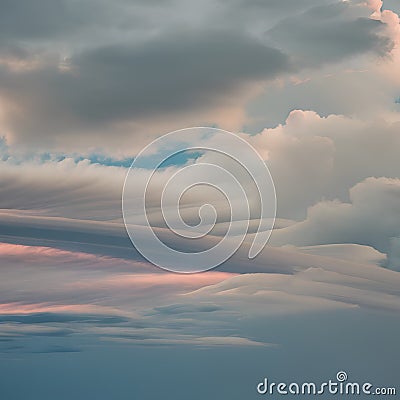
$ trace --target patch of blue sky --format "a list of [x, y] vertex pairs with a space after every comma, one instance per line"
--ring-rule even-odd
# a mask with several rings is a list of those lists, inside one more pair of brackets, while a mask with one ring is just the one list
[[9, 152], [9, 148], [6, 141], [5, 137], [0, 137], [0, 160], [2, 161], [6, 161], [10, 156]]
[[106, 166], [113, 166], [118, 167], [129, 168], [131, 165], [134, 159], [134, 157], [128, 157], [120, 159], [107, 156], [97, 153], [93, 153], [95, 154], [91, 154], [87, 157], [80, 157], [76, 158], [76, 161], [81, 161], [86, 159], [90, 161], [90, 163], [94, 164], [98, 164]]
[[201, 151], [182, 151], [168, 158], [160, 164], [159, 168], [166, 168], [172, 166], [180, 166], [185, 165], [193, 161], [194, 161], [200, 157], [205, 153]]
[[[194, 161], [204, 154], [204, 151], [198, 151], [194, 150], [192, 151], [189, 150], [185, 151], [179, 151], [171, 156], [169, 151], [163, 151], [159, 153], [140, 158], [140, 162], [135, 166], [139, 168], [152, 169], [155, 167], [159, 169], [167, 168], [173, 166], [181, 166], [185, 165]], [[159, 160], [163, 160], [160, 164]]]
[[[8, 144], [4, 137], [0, 137], [0, 161], [6, 161], [15, 164], [21, 164], [29, 162], [45, 163], [50, 162], [60, 162], [68, 158], [73, 159], [76, 163], [87, 160], [91, 164], [97, 164], [105, 166], [112, 166], [116, 167], [129, 168], [132, 164], [135, 158], [133, 157], [117, 158], [105, 155], [99, 152], [83, 155], [75, 153], [69, 154], [61, 152], [53, 152], [29, 153], [27, 152], [14, 154]], [[164, 149], [155, 154], [151, 154], [140, 159], [140, 168], [149, 168], [153, 169], [155, 161], [165, 159], [158, 168], [166, 168], [172, 166], [181, 166], [195, 160], [201, 156], [204, 152], [193, 150], [181, 151], [170, 156], [172, 149]]]

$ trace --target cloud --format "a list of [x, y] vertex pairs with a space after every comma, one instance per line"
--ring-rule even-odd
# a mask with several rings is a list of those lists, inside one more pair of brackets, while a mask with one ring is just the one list
[[275, 232], [272, 240], [276, 244], [292, 244], [298, 246], [335, 243], [355, 243], [374, 247], [380, 251], [386, 253], [390, 252], [394, 240], [400, 237], [400, 219], [396, 216], [400, 216], [400, 180], [385, 178], [368, 178], [350, 189], [350, 203], [343, 203], [339, 201], [322, 201], [309, 208], [306, 220], [299, 223]]
[[243, 84], [247, 81], [260, 80], [272, 77], [288, 68], [288, 61], [286, 56], [276, 49], [266, 46], [250, 37], [233, 32], [221, 32], [217, 31], [206, 32], [174, 33], [165, 37], [160, 37], [136, 47], [116, 45], [92, 49], [76, 55], [71, 60], [71, 69], [77, 69], [76, 88], [72, 93], [69, 106], [76, 115], [83, 110], [81, 118], [89, 118], [100, 123], [113, 118], [142, 117], [158, 112], [170, 112], [177, 108], [191, 107], [224, 95], [227, 90], [238, 83]]
[[386, 255], [378, 251], [372, 247], [355, 244], [329, 244], [325, 245], [315, 245], [298, 248], [301, 252], [333, 258], [361, 263], [380, 265], [386, 261]]
[[315, 68], [319, 64], [339, 61], [347, 57], [354, 57], [365, 52], [373, 52], [379, 55], [386, 55], [393, 47], [393, 43], [390, 38], [386, 36], [384, 30], [385, 26], [380, 21], [369, 18], [368, 10], [350, 2], [338, 2], [330, 4], [317, 6], [295, 16], [284, 19], [266, 33], [277, 46], [293, 56], [300, 64]]
[[[323, 9], [332, 10], [336, 9], [343, 11], [324, 22], [314, 16], [317, 23], [324, 32], [315, 35], [314, 40], [322, 42], [326, 34], [325, 22], [328, 26], [338, 19], [347, 24], [356, 22], [374, 27], [393, 45], [388, 48], [384, 47], [362, 53], [355, 53], [351, 56], [347, 56], [341, 61], [320, 64], [316, 61], [308, 62], [327, 53], [335, 42], [309, 48], [309, 59], [305, 60], [301, 57], [306, 51], [302, 49], [308, 42], [303, 42], [293, 35], [293, 41], [288, 40], [289, 46], [298, 43], [296, 48], [303, 50], [297, 62], [310, 63], [310, 67], [282, 77], [266, 85], [264, 92], [250, 101], [247, 107], [248, 113], [247, 129], [254, 133], [264, 127], [274, 127], [285, 120], [292, 109], [313, 110], [324, 117], [333, 114], [342, 114], [350, 117], [355, 116], [360, 119], [370, 119], [372, 115], [388, 120], [397, 119], [391, 113], [397, 113], [399, 109], [394, 102], [398, 96], [400, 85], [399, 77], [396, 72], [399, 68], [400, 60], [399, 49], [400, 37], [399, 16], [390, 10], [380, 10], [380, 3], [341, 2], [324, 6], [318, 6], [317, 10]], [[345, 51], [352, 43], [352, 39], [343, 40], [337, 50]], [[295, 20], [301, 20], [302, 16], [312, 14], [310, 10], [302, 14], [295, 16]], [[376, 51], [385, 51], [389, 50], [384, 57], [376, 55]], [[299, 24], [299, 29], [307, 31], [307, 24]], [[315, 21], [309, 21], [310, 26], [314, 27]], [[361, 16], [361, 22], [357, 19]], [[311, 33], [317, 31], [317, 27]]]
[[33, 351], [33, 353], [45, 354], [50, 353], [74, 353], [81, 352], [81, 349], [80, 349], [76, 347], [72, 347], [56, 345], [57, 346], [52, 346], [44, 347], [40, 349]]
[[[292, 219], [301, 219], [305, 217], [307, 208], [324, 199], [331, 200], [338, 199], [344, 202], [349, 201], [349, 189], [369, 177], [385, 177], [394, 179], [400, 175], [396, 149], [400, 146], [400, 138], [398, 134], [399, 123], [397, 118], [394, 122], [376, 118], [360, 119], [337, 115], [322, 117], [312, 111], [293, 110], [290, 114], [285, 123], [274, 128], [263, 130], [261, 134], [250, 136], [249, 141], [261, 153], [270, 169], [275, 182], [279, 207], [277, 212], [280, 217]], [[385, 154], [383, 160], [380, 154]]]
[[[126, 172], [125, 168], [91, 164], [88, 159], [77, 162], [71, 158], [66, 158], [60, 161], [51, 160], [47, 162], [35, 161], [30, 162], [14, 163], [11, 155], [6, 161], [1, 163], [2, 167], [2, 198], [0, 208], [5, 209], [42, 210], [41, 214], [67, 218], [83, 216], [87, 219], [110, 220], [121, 218], [121, 190]], [[29, 191], [29, 197], [19, 195], [22, 190]]]
[[197, 305], [177, 304], [172, 305], [157, 307], [154, 310], [158, 313], [171, 315], [191, 313], [214, 312], [219, 310], [220, 308], [213, 304], [201, 304]]
[[388, 266], [389, 266], [395, 270], [400, 271], [400, 237], [393, 237], [391, 238], [390, 239], [390, 245], [388, 254], [388, 258], [387, 262]]
[[399, 278], [397, 273], [380, 268], [375, 268], [381, 282], [375, 280], [369, 281], [358, 275], [352, 275], [351, 266], [347, 273], [343, 273], [338, 270], [322, 268], [310, 268], [292, 275], [268, 274], [247, 274], [233, 277], [215, 285], [199, 289], [183, 297], [188, 302], [185, 306], [206, 300], [214, 303], [227, 313], [229, 319], [229, 312], [266, 316], [277, 314], [287, 314], [314, 311], [320, 309], [337, 309], [356, 306], [375, 309], [377, 308], [397, 312], [400, 306], [400, 300], [394, 284]]
[[231, 346], [243, 348], [244, 347], [267, 347], [274, 346], [274, 344], [262, 342], [258, 342], [250, 339], [237, 336], [227, 336], [203, 337], [184, 335], [180, 336], [174, 335], [173, 337], [161, 338], [133, 338], [110, 337], [106, 338], [107, 341], [115, 343], [142, 346], [168, 346], [175, 345], [183, 346], [181, 345], [200, 347], [200, 348], [205, 347], [226, 346], [231, 347]]
[[[4, 321], [1, 324], [1, 336], [9, 339], [13, 340], [26, 337], [27, 338], [34, 338], [43, 336], [51, 338], [51, 337], [58, 338], [63, 338], [72, 334], [73, 330], [68, 328], [57, 326], [52, 326], [32, 324], [22, 324], [12, 322], [8, 323]], [[8, 347], [6, 343], [6, 348]]]
[[383, 2], [383, 6], [385, 9], [393, 11], [397, 13], [398, 14], [400, 14], [400, 7], [397, 1], [393, 0], [384, 0]]
[[[187, 126], [218, 124], [224, 128], [237, 130], [254, 122], [252, 116], [247, 117], [246, 104], [257, 97], [258, 107], [268, 110], [270, 106], [259, 94], [278, 77], [285, 79], [294, 74], [301, 74], [306, 66], [328, 65], [330, 74], [335, 62], [348, 60], [370, 52], [374, 57], [389, 53], [395, 40], [395, 13], [375, 11], [360, 2], [339, 2], [327, 4], [310, 0], [299, 2], [255, 2], [244, 7], [243, 2], [210, 1], [200, 7], [194, 2], [115, 2], [112, 6], [106, 2], [94, 3], [90, 0], [78, 4], [61, 1], [47, 6], [47, 0], [40, 0], [47, 12], [39, 14], [31, 4], [20, 5], [6, 4], [7, 21], [2, 25], [3, 44], [0, 48], [0, 95], [2, 111], [0, 122], [10, 144], [24, 149], [40, 148], [75, 151], [102, 149], [112, 154], [134, 155], [147, 142], [146, 137], [153, 138], [161, 133]], [[281, 101], [280, 97], [272, 101], [274, 110]], [[27, 13], [38, 17], [25, 22]], [[390, 64], [389, 57], [381, 63]], [[176, 8], [180, 13], [170, 12]], [[283, 111], [286, 116], [290, 108]]]
[[100, 326], [104, 325], [115, 326], [128, 323], [135, 328], [143, 327], [143, 318], [139, 311], [147, 302], [153, 302], [155, 297], [161, 306], [164, 298], [172, 294], [176, 295], [224, 280], [233, 274], [216, 271], [192, 276], [167, 273], [147, 263], [92, 255], [45, 248], [0, 244], [0, 250], [2, 265], [2, 280], [0, 284], [0, 322], [11, 323], [58, 326], [62, 324], [69, 327], [82, 325]]
[[[86, 141], [84, 146], [97, 146], [94, 137], [101, 135], [103, 144], [113, 142], [109, 140], [109, 130], [120, 130], [123, 140], [135, 145], [130, 136], [131, 128], [125, 124], [125, 134], [117, 127], [132, 120], [136, 123], [169, 114], [182, 114], [196, 110], [203, 114], [205, 110], [229, 106], [238, 91], [248, 91], [256, 83], [271, 78], [289, 69], [289, 63], [286, 55], [245, 34], [215, 30], [195, 32], [174, 32], [157, 36], [144, 43], [138, 44], [117, 43], [76, 52], [69, 58], [68, 65], [60, 69], [59, 59], [52, 59], [37, 68], [15, 71], [5, 68], [0, 69], [1, 85], [0, 90], [6, 110], [4, 123], [10, 133], [9, 138], [13, 143], [26, 144], [61, 144], [67, 134], [71, 148], [82, 148], [71, 142], [73, 138]], [[87, 132], [88, 137], [82, 137], [81, 131]], [[40, 92], [40, 99], [35, 95]], [[22, 111], [23, 118], [18, 117]]]
[[[378, 117], [360, 119], [335, 115], [323, 117], [312, 111], [295, 110], [291, 112], [284, 125], [280, 125], [275, 128], [263, 130], [260, 134], [251, 136], [243, 135], [260, 153], [267, 162], [275, 182], [279, 204], [278, 217], [293, 219], [304, 218], [307, 208], [323, 199], [349, 201], [348, 192], [351, 187], [371, 176], [395, 178], [400, 174], [398, 166], [396, 148], [400, 146], [398, 134], [399, 120], [385, 121]], [[25, 218], [26, 223], [41, 210], [39, 215], [74, 219], [60, 221], [64, 230], [67, 224], [75, 225], [77, 219], [104, 221], [121, 221], [121, 192], [127, 168], [92, 164], [87, 160], [77, 162], [72, 159], [24, 162], [15, 165], [12, 154], [3, 164], [0, 174], [3, 182], [2, 197], [0, 204], [3, 209], [15, 209], [26, 210]], [[196, 197], [185, 199], [186, 217], [193, 218], [192, 207], [196, 208], [200, 200], [216, 197], [212, 190], [196, 192]], [[154, 189], [159, 190], [176, 169], [172, 169], [158, 173]], [[207, 161], [221, 163], [220, 159], [208, 153], [194, 162]], [[234, 165], [222, 164], [236, 173]], [[25, 190], [29, 190], [29, 197], [18, 194]], [[386, 156], [384, 160], [377, 154], [377, 149]], [[96, 230], [105, 229], [98, 224]], [[353, 159], [357, 151], [357, 162]], [[157, 206], [156, 195], [154, 201]]]
[[[395, 100], [399, 94], [398, 18], [393, 12], [380, 10], [380, 2], [356, 2], [278, 1], [244, 3], [238, 2], [209, 2], [201, 7], [193, 3], [155, 1], [149, 4], [118, 2], [113, 6], [102, 3], [88, 16], [90, 2], [49, 4], [46, 13], [18, 28], [27, 13], [36, 14], [31, 6], [7, 5], [9, 22], [1, 24], [0, 69], [1, 125], [7, 140], [0, 141], [1, 160], [0, 243], [1, 272], [0, 289], [0, 352], [62, 352], [107, 343], [120, 346], [179, 346], [272, 347], [271, 329], [260, 329], [261, 324], [272, 326], [273, 319], [313, 315], [315, 321], [320, 312], [334, 320], [348, 312], [358, 315], [379, 311], [389, 322], [399, 312], [399, 273], [380, 266], [398, 269], [399, 261], [399, 120]], [[272, 237], [272, 245], [251, 261], [246, 254], [257, 219], [251, 220], [251, 231], [242, 248], [216, 271], [189, 276], [163, 272], [146, 262], [131, 245], [121, 220], [121, 190], [127, 169], [125, 155], [133, 156], [143, 144], [173, 126], [192, 125], [194, 121], [220, 124], [273, 126], [247, 138], [262, 155], [273, 173], [278, 193], [279, 223]], [[194, 222], [200, 202], [216, 200], [207, 189], [185, 199], [185, 217]], [[155, 197], [150, 199], [159, 237], [176, 244], [174, 236], [159, 222]], [[224, 214], [206, 244], [214, 245], [226, 228], [227, 210], [220, 207]], [[156, 195], [175, 169], [174, 165], [156, 176]], [[110, 165], [89, 155], [103, 154], [121, 167]], [[208, 153], [187, 162], [219, 161]], [[38, 337], [46, 337], [46, 346], [39, 344]]]
[[[126, 260], [120, 257], [113, 257], [93, 254], [87, 251], [83, 252], [67, 250], [61, 250], [57, 248], [57, 241], [52, 241], [52, 247], [36, 246], [29, 246], [14, 244], [0, 243], [0, 255], [4, 265], [24, 264], [26, 261], [28, 266], [35, 263], [47, 268], [57, 265], [61, 267], [80, 268], [90, 268], [94, 271], [101, 271], [105, 269], [114, 269], [114, 271], [134, 271], [137, 273], [153, 273], [158, 272], [158, 269], [142, 261], [136, 261]], [[85, 251], [85, 245], [81, 242], [81, 248]], [[42, 239], [38, 236], [37, 240]]]
[[[244, 334], [242, 323], [236, 324], [243, 318], [267, 318], [279, 315], [353, 309], [357, 306], [367, 309], [379, 309], [390, 312], [399, 308], [397, 273], [374, 265], [370, 262], [362, 264], [338, 258], [321, 250], [314, 254], [306, 249], [284, 248], [269, 248], [253, 262], [249, 262], [243, 250], [218, 270], [194, 275], [183, 275], [166, 273], [134, 261], [35, 247], [1, 244], [0, 249], [2, 256], [2, 281], [0, 293], [0, 330], [3, 337], [23, 346], [11, 350], [5, 341], [1, 351], [16, 351], [21, 352], [42, 351], [35, 338], [39, 335], [53, 338], [51, 346], [76, 347], [79, 337], [79, 349], [85, 351], [87, 344], [104, 340], [115, 345], [160, 346], [173, 345], [210, 346], [235, 346], [270, 345], [270, 341], [264, 336]], [[224, 271], [258, 271], [258, 274], [245, 274], [240, 277]]]
[[[390, 258], [387, 264], [396, 269], [396, 249], [393, 240], [399, 236], [396, 205], [399, 170], [396, 150], [399, 146], [398, 122], [385, 122], [380, 119], [363, 120], [342, 116], [331, 115], [325, 118], [312, 111], [294, 110], [289, 116], [285, 124], [250, 137], [243, 135], [265, 158], [274, 178], [277, 191], [279, 216], [298, 220], [277, 227], [272, 237], [272, 245], [308, 246], [349, 243], [373, 247]], [[131, 245], [121, 221], [121, 190], [127, 168], [93, 164], [88, 160], [76, 162], [72, 159], [41, 161], [17, 162], [8, 154], [0, 173], [3, 183], [0, 219], [0, 233], [5, 241], [30, 245], [51, 246], [71, 251], [91, 253], [143, 262], [142, 258]], [[166, 182], [179, 166], [172, 166], [156, 174], [154, 193], [151, 199], [151, 218], [163, 240], [176, 246], [191, 246], [198, 249], [216, 243], [226, 230], [226, 204], [218, 207], [222, 213], [212, 237], [202, 244], [177, 242], [162, 222], [157, 198]], [[205, 202], [219, 201], [212, 190], [206, 189], [184, 199], [184, 215], [192, 224], [196, 222], [198, 207]], [[228, 264], [226, 271], [240, 273], [248, 270], [244, 253], [239, 252]], [[212, 154], [204, 154], [189, 163], [215, 162], [221, 166], [221, 159]], [[292, 271], [283, 262], [268, 262], [268, 271]], [[115, 267], [122, 272], [133, 268], [137, 273], [143, 268], [139, 264], [132, 266], [123, 262]], [[250, 268], [255, 273], [264, 267], [256, 260]], [[252, 233], [258, 221], [255, 216], [249, 229]], [[227, 168], [236, 174], [236, 166], [222, 163]], [[19, 195], [28, 189], [30, 196]], [[345, 259], [347, 250], [341, 246]], [[248, 193], [252, 203], [254, 193]], [[385, 153], [384, 160], [378, 155]], [[382, 203], [386, 207], [381, 211]]]
[[48, 37], [54, 35], [58, 35], [81, 27], [88, 22], [90, 15], [85, 13], [79, 14], [78, 9], [74, 6], [69, 6], [67, 1], [60, 1], [54, 2], [46, 0], [42, 0], [35, 4], [35, 5], [28, 1], [17, 3], [6, 1], [2, 2], [2, 7], [3, 11], [0, 19], [1, 35], [9, 38], [29, 40]]
[[83, 323], [110, 324], [116, 324], [124, 322], [127, 322], [127, 319], [119, 316], [96, 315], [84, 314], [76, 314], [38, 313], [32, 313], [27, 315], [11, 315], [13, 314], [0, 315], [0, 323], [13, 323], [26, 324], [63, 323]]

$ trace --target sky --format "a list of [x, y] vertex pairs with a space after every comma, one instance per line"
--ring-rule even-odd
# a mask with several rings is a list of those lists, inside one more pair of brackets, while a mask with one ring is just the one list
[[[400, 235], [400, 6], [397, 0], [202, 0], [115, 0], [56, 0], [18, 1], [0, 0], [0, 400], [194, 399], [237, 400], [261, 398], [255, 387], [266, 377], [277, 382], [327, 381], [345, 370], [350, 379], [390, 387], [399, 384]], [[276, 221], [267, 245], [253, 260], [247, 256], [261, 219], [256, 187], [236, 164], [211, 151], [188, 151], [155, 171], [146, 203], [150, 221], [161, 239], [179, 251], [194, 250], [166, 226], [159, 201], [165, 186], [184, 166], [195, 172], [200, 164], [216, 164], [230, 172], [231, 182], [207, 172], [182, 176], [181, 184], [212, 179], [231, 190], [232, 182], [242, 185], [251, 207], [249, 229], [237, 252], [213, 270], [194, 274], [171, 273], [151, 264], [131, 243], [123, 220], [122, 194], [129, 167], [144, 147], [168, 132], [191, 127], [212, 127], [233, 132], [255, 149], [272, 173], [276, 198]], [[195, 249], [210, 247], [224, 237], [233, 214], [233, 240], [244, 226], [239, 214], [230, 213], [229, 206], [242, 208], [240, 196], [227, 199], [211, 186], [185, 192], [180, 199], [184, 221], [193, 226], [201, 222], [200, 206], [210, 202], [218, 215], [214, 228]], [[146, 165], [135, 174], [128, 193], [135, 199], [149, 172]], [[135, 231], [147, 243], [137, 218], [139, 207], [129, 209]], [[214, 147], [213, 137], [201, 137], [204, 147]], [[187, 130], [187, 143], [198, 140]], [[166, 211], [176, 203], [166, 202]]]

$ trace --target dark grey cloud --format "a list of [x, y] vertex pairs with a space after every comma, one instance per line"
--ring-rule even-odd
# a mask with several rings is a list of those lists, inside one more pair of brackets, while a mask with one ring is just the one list
[[208, 313], [217, 311], [221, 309], [220, 307], [214, 304], [198, 304], [194, 305], [184, 304], [172, 304], [165, 306], [157, 307], [154, 309], [157, 313], [169, 315], [181, 314], [194, 313]]
[[0, 0], [1, 11], [0, 18], [0, 35], [3, 41], [8, 40], [33, 44], [39, 44], [45, 42], [47, 46], [54, 40], [68, 44], [72, 37], [76, 37], [77, 34], [81, 35], [81, 45], [91, 38], [93, 32], [108, 31], [112, 29], [124, 31], [137, 27], [143, 28], [147, 23], [139, 17], [141, 12], [149, 8], [153, 10], [156, 5], [164, 7], [169, 3], [161, 0], [145, 1], [131, 1], [117, 0], [111, 3], [104, 0], [85, 0], [81, 1], [73, 0], [38, 0], [34, 2], [27, 0], [14, 1], [10, 0]]
[[284, 19], [267, 32], [267, 36], [276, 45], [293, 56], [301, 65], [315, 66], [320, 64], [339, 61], [347, 57], [351, 57], [371, 51], [382, 56], [388, 53], [393, 47], [392, 41], [383, 34], [384, 24], [380, 21], [369, 18], [367, 13], [364, 17], [359, 11], [360, 7], [347, 2], [342, 2], [314, 7], [295, 16]]
[[82, 118], [99, 120], [113, 118], [125, 118], [129, 116], [145, 116], [157, 111], [163, 112], [201, 105], [211, 99], [221, 97], [231, 88], [239, 83], [268, 78], [288, 69], [288, 58], [278, 50], [266, 46], [248, 36], [232, 32], [182, 32], [158, 39], [137, 47], [116, 45], [94, 49], [72, 57], [71, 66], [77, 70], [76, 90], [85, 85], [79, 96], [75, 94], [69, 99], [71, 108], [75, 107], [74, 113], [78, 114], [82, 110]]
[[1, 0], [0, 5], [1, 9], [0, 18], [0, 34], [3, 38], [8, 37], [24, 39], [43, 38], [48, 38], [56, 34], [60, 34], [88, 23], [91, 14], [83, 12], [89, 2], [81, 2], [61, 0], [53, 1], [49, 0], [29, 1], [23, 1]]
[[58, 323], [86, 323], [107, 324], [116, 324], [126, 322], [129, 320], [120, 316], [116, 316], [83, 314], [66, 313], [40, 312], [41, 313], [21, 314], [14, 315], [12, 314], [8, 314], [0, 315], [0, 323], [9, 322], [24, 324], [35, 324]]
[[101, 127], [114, 121], [150, 118], [154, 115], [186, 111], [220, 104], [228, 94], [247, 84], [273, 77], [289, 69], [289, 59], [280, 51], [267, 46], [251, 37], [241, 33], [213, 31], [193, 32], [181, 32], [160, 36], [140, 45], [119, 43], [85, 50], [71, 56], [66, 69], [61, 71], [57, 62], [49, 63], [38, 69], [14, 72], [5, 68], [0, 69], [0, 90], [6, 98], [24, 110], [24, 117], [11, 116], [11, 124], [17, 136], [22, 135], [26, 141], [67, 132], [72, 135], [84, 127]]
[[159, 134], [160, 125], [169, 131], [189, 124], [229, 123], [228, 110], [243, 106], [259, 84], [303, 67], [338, 61], [371, 51], [382, 56], [391, 48], [392, 43], [383, 33], [383, 23], [368, 18], [371, 10], [359, 4], [313, 0], [250, 2], [239, 0], [231, 2], [217, 0], [204, 3], [172, 1], [132, 2], [57, 1], [41, 0], [35, 4], [26, 1], [17, 3], [3, 0], [0, 25], [0, 98], [4, 107], [4, 127], [13, 143], [33, 147], [59, 148], [66, 145], [75, 150], [91, 146], [127, 148], [110, 137], [110, 131], [125, 144], [134, 136]]
[[220, 0], [220, 3], [225, 5], [226, 9], [223, 11], [228, 11], [235, 19], [249, 22], [245, 19], [252, 17], [254, 21], [262, 20], [266, 25], [276, 23], [277, 19], [285, 18], [291, 15], [295, 15], [311, 7], [332, 2], [332, 0], [263, 0], [254, 0], [250, 1], [244, 0]]

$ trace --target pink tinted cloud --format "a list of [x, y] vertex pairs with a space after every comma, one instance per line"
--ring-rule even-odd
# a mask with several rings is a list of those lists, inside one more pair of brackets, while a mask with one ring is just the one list
[[176, 286], [180, 288], [202, 288], [200, 287], [216, 284], [236, 275], [237, 274], [215, 271], [210, 271], [208, 272], [193, 274], [158, 273], [140, 274], [124, 274], [107, 277], [101, 279], [77, 282], [73, 284], [74, 287], [82, 289], [88, 288], [93, 289], [97, 287], [100, 288], [117, 289], [115, 288], [124, 289], [134, 288], [137, 289], [144, 289], [159, 286]]
[[[0, 243], [0, 260], [2, 265], [22, 266], [22, 270], [12, 267], [14, 287], [23, 288], [31, 293], [40, 293], [39, 301], [29, 297], [15, 298], [14, 300], [26, 303], [33, 303], [33, 305], [26, 304], [16, 307], [14, 302], [10, 307], [13, 311], [20, 310], [28, 312], [53, 312], [48, 307], [65, 307], [59, 311], [67, 311], [66, 307], [79, 307], [72, 305], [62, 305], [52, 306], [52, 301], [69, 293], [76, 299], [81, 297], [87, 301], [92, 296], [98, 297], [98, 293], [110, 295], [115, 299], [123, 294], [133, 296], [151, 288], [162, 288], [169, 292], [177, 293], [186, 290], [194, 290], [217, 283], [236, 275], [228, 272], [213, 271], [197, 274], [177, 274], [163, 271], [145, 262], [101, 256], [79, 252], [75, 252], [45, 247], [40, 247]], [[29, 282], [25, 282], [21, 274], [32, 273], [25, 271], [24, 266], [35, 267], [35, 275]], [[0, 303], [0, 313], [7, 309], [8, 305]], [[51, 271], [47, 268], [43, 271], [43, 267], [51, 267]], [[45, 293], [53, 295], [46, 298]], [[121, 265], [126, 266], [121, 272]], [[54, 292], [54, 287], [59, 288]]]
[[0, 260], [3, 262], [11, 261], [12, 262], [22, 262], [26, 264], [35, 264], [55, 266], [62, 264], [79, 265], [91, 265], [101, 267], [126, 266], [130, 266], [134, 269], [148, 269], [153, 272], [156, 270], [150, 264], [143, 262], [97, 255], [88, 253], [63, 250], [48, 247], [38, 246], [28, 246], [16, 244], [0, 243]]
[[121, 314], [121, 311], [115, 308], [91, 304], [61, 304], [39, 303], [31, 303], [12, 302], [8, 303], [4, 303], [0, 304], [0, 314], [5, 315], [22, 315], [36, 313], [54, 313], [87, 314]]

